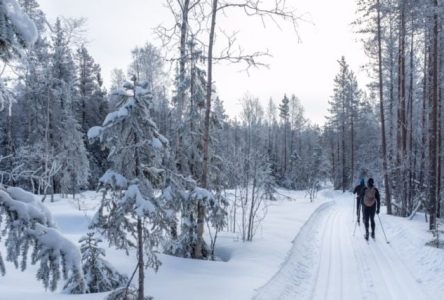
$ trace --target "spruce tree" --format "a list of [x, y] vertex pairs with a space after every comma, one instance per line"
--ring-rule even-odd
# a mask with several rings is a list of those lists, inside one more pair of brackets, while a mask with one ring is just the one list
[[168, 222], [166, 212], [161, 208], [159, 197], [155, 195], [154, 189], [163, 187], [166, 174], [163, 163], [168, 153], [168, 140], [158, 132], [157, 126], [150, 117], [150, 110], [153, 100], [152, 95], [149, 91], [149, 84], [145, 82], [139, 83], [134, 75], [132, 81], [125, 84], [122, 89], [115, 91], [111, 96], [117, 104], [117, 111], [112, 112], [107, 115], [102, 125], [91, 128], [88, 133], [90, 139], [99, 138], [100, 142], [110, 150], [109, 159], [111, 167], [99, 180], [103, 192], [110, 195], [104, 196], [99, 209], [91, 224], [91, 228], [96, 228], [107, 237], [111, 244], [126, 251], [133, 249], [137, 251], [138, 267], [138, 299], [144, 299], [144, 271], [147, 266], [156, 269], [161, 265], [155, 253], [155, 248], [159, 243], [162, 236], [162, 230]]
[[60, 170], [52, 179], [53, 183], [52, 188], [52, 192], [75, 193], [88, 182], [89, 172], [89, 163], [87, 158], [86, 151], [79, 125], [74, 113], [74, 108], [78, 95], [75, 85], [76, 79], [75, 66], [65, 33], [62, 27], [60, 19], [57, 19], [54, 27], [54, 31], [52, 39], [52, 46], [50, 76], [50, 93], [51, 107], [48, 107], [48, 148], [54, 150], [55, 162], [59, 166]]
[[[85, 293], [92, 293], [107, 292], [126, 285], [128, 280], [128, 278], [117, 271], [109, 262], [104, 259], [105, 255], [105, 250], [98, 245], [103, 241], [94, 235], [94, 232], [88, 232], [87, 235], [82, 237], [79, 241], [81, 245], [80, 248], [82, 256], [82, 262], [86, 288]], [[65, 286], [64, 291], [71, 294], [83, 293], [84, 292], [72, 276]]]

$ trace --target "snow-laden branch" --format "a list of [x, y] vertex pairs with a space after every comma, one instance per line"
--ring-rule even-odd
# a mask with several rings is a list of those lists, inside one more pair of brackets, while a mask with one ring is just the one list
[[[0, 189], [0, 228], [6, 237], [5, 243], [7, 251], [6, 260], [13, 262], [16, 267], [18, 267], [18, 262], [21, 258], [20, 266], [22, 271], [26, 269], [26, 265], [29, 249], [33, 248], [32, 255], [32, 264], [41, 263], [37, 273], [37, 279], [42, 281], [45, 287], [53, 291], [57, 288], [57, 283], [61, 279], [60, 268], [64, 279], [68, 278], [69, 272], [83, 290], [85, 288], [84, 280], [82, 268], [80, 251], [76, 245], [62, 235], [56, 228], [49, 211], [41, 202], [36, 200], [33, 194], [27, 192], [20, 188], [12, 187], [5, 189]], [[0, 271], [4, 274], [3, 262], [0, 254]], [[7, 222], [1, 222], [4, 215]]]
[[38, 32], [34, 23], [22, 10], [15, 0], [2, 0], [3, 11], [6, 16], [11, 23], [18, 38], [23, 43], [25, 47], [30, 47], [34, 44], [38, 37]]

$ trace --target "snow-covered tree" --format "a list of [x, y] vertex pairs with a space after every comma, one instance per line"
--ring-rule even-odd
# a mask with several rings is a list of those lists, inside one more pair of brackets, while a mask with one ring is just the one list
[[289, 100], [288, 98], [285, 94], [284, 97], [281, 102], [279, 106], [279, 115], [281, 119], [281, 123], [283, 128], [282, 136], [283, 158], [281, 165], [281, 179], [284, 183], [285, 182], [287, 174], [286, 175], [287, 170], [288, 160], [288, 139], [289, 121], [290, 113]]
[[[147, 82], [148, 84], [147, 90], [152, 94], [153, 98], [152, 104], [150, 108], [151, 117], [157, 125], [160, 132], [166, 134], [167, 128], [171, 125], [167, 121], [170, 110], [167, 95], [168, 82], [166, 73], [164, 69], [164, 60], [158, 48], [147, 42], [143, 47], [136, 47], [131, 52], [132, 60], [128, 68], [128, 74], [134, 74], [139, 82]], [[117, 73], [116, 76], [121, 77]]]
[[31, 47], [37, 39], [38, 35], [37, 29], [34, 23], [23, 11], [22, 9], [15, 0], [2, 0], [0, 3], [0, 59], [4, 61], [8, 61], [18, 56], [22, 56], [22, 50]]
[[[27, 14], [26, 14], [15, 0], [4, 0], [0, 2], [0, 60], [5, 63], [23, 56], [23, 51], [33, 45], [37, 39], [38, 35], [36, 26]], [[3, 141], [7, 141], [7, 145], [10, 149], [14, 142], [11, 140], [12, 126], [11, 122], [12, 106], [13, 97], [1, 77], [0, 79], [0, 112], [4, 110], [5, 106], [9, 108], [7, 112], [5, 129], [7, 129], [6, 135], [7, 139], [3, 139]], [[9, 155], [13, 155], [13, 153], [9, 153]]]
[[374, 104], [365, 98], [358, 86], [357, 80], [353, 72], [350, 68], [344, 57], [339, 60], [339, 71], [334, 80], [334, 93], [329, 103], [329, 111], [328, 122], [326, 125], [326, 131], [330, 136], [330, 145], [325, 147], [330, 150], [328, 150], [332, 168], [332, 177], [335, 188], [345, 191], [351, 188], [353, 183], [358, 176], [362, 175], [362, 167], [367, 169], [366, 173], [373, 174], [379, 170], [379, 149], [374, 146], [379, 147], [379, 137], [374, 133], [378, 131], [377, 117]]
[[137, 252], [139, 281], [138, 290], [139, 299], [143, 299], [144, 291], [144, 268], [149, 267], [156, 269], [161, 265], [155, 253], [155, 248], [159, 243], [162, 236], [162, 229], [166, 228], [167, 216], [165, 212], [159, 205], [159, 198], [153, 189], [163, 187], [165, 176], [163, 161], [168, 155], [168, 140], [158, 132], [157, 127], [150, 117], [150, 109], [153, 99], [148, 83], [141, 83], [133, 76], [133, 81], [125, 84], [123, 88], [114, 92], [111, 96], [117, 98], [118, 110], [108, 114], [102, 125], [91, 128], [88, 132], [89, 139], [98, 138], [110, 151], [109, 158], [111, 167], [99, 180], [104, 195], [101, 205], [92, 222], [91, 227], [97, 229], [106, 236], [112, 245], [127, 251], [134, 248]]
[[[103, 241], [94, 235], [94, 232], [88, 232], [86, 236], [82, 237], [79, 241], [81, 245], [80, 248], [82, 256], [82, 262], [86, 288], [85, 293], [94, 293], [105, 292], [113, 290], [126, 285], [128, 280], [128, 278], [117, 271], [109, 262], [104, 259], [105, 255], [105, 250], [98, 245]], [[65, 286], [64, 291], [73, 294], [83, 293], [84, 292], [72, 276]]]
[[[85, 283], [81, 263], [81, 257], [79, 249], [70, 241], [61, 235], [59, 231], [56, 229], [49, 210], [39, 201], [35, 199], [34, 195], [19, 188], [11, 187], [6, 189], [0, 188], [0, 229], [2, 233], [6, 238], [4, 242], [6, 249], [6, 260], [12, 262], [16, 268], [20, 268], [23, 272], [27, 267], [29, 256], [32, 264], [40, 264], [37, 273], [37, 279], [42, 281], [45, 287], [53, 291], [57, 288], [57, 284], [62, 278], [66, 280], [69, 275], [78, 287], [79, 292], [85, 291]], [[5, 274], [4, 263], [0, 255], [0, 273]]]
[[83, 139], [78, 122], [74, 114], [75, 102], [78, 94], [75, 87], [76, 79], [75, 66], [71, 51], [68, 46], [68, 41], [59, 18], [55, 24], [53, 31], [50, 76], [50, 91], [51, 107], [49, 108], [49, 128], [48, 146], [54, 150], [56, 156], [55, 161], [60, 165], [60, 173], [53, 178], [53, 192], [76, 193], [80, 187], [86, 185], [89, 174], [89, 164]]
[[94, 126], [100, 125], [108, 112], [108, 102], [106, 101], [105, 92], [102, 86], [103, 82], [101, 75], [100, 67], [94, 60], [83, 44], [77, 51], [75, 58], [77, 73], [77, 80], [76, 85], [78, 96], [75, 100], [74, 107], [74, 111], [77, 120], [80, 125], [80, 131], [82, 135], [88, 155], [88, 159], [91, 172], [89, 183], [90, 188], [97, 186], [97, 180], [106, 169], [106, 159], [107, 153], [101, 149], [99, 143], [87, 143], [87, 133], [88, 129]]

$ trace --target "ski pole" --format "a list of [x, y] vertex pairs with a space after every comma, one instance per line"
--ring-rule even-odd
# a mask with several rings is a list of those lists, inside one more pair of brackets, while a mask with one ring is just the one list
[[377, 215], [381, 226], [383, 232], [386, 240], [386, 243], [389, 244], [389, 242], [386, 235], [385, 231], [380, 218], [379, 215], [380, 214]]

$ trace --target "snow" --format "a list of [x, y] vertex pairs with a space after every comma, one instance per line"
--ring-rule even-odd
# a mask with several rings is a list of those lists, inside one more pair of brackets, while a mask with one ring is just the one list
[[[353, 198], [351, 194], [328, 190], [320, 191], [312, 204], [304, 192], [295, 192], [278, 189], [278, 200], [269, 202], [268, 212], [253, 242], [242, 243], [237, 233], [221, 232], [216, 246], [216, 256], [220, 259], [214, 262], [179, 258], [165, 255], [159, 255], [162, 265], [157, 273], [148, 270], [145, 280], [147, 293], [159, 300], [190, 299], [200, 300], [208, 299], [315, 299], [438, 299], [444, 292], [444, 251], [424, 245], [432, 237], [427, 231], [427, 224], [420, 213], [412, 220], [380, 214], [390, 244], [386, 244], [378, 219], [376, 230], [376, 240], [367, 242], [362, 238], [363, 228], [358, 227], [353, 237]], [[88, 231], [88, 223], [95, 212], [101, 197], [99, 193], [87, 192], [81, 195], [82, 202], [65, 199], [47, 204], [64, 237], [75, 243]], [[7, 262], [7, 275], [0, 279], [0, 299], [58, 299], [63, 300], [104, 299], [108, 293], [77, 295], [45, 292], [40, 282], [35, 281], [35, 266], [22, 273]], [[136, 260], [135, 251], [126, 256], [123, 251], [106, 247], [106, 258], [117, 270], [131, 276]]]
[[129, 115], [131, 109], [135, 106], [135, 102], [133, 98], [131, 98], [126, 104], [121, 107], [116, 111], [109, 113], [106, 117], [103, 123], [103, 127], [105, 127], [111, 124], [119, 121], [123, 119]]
[[163, 144], [168, 145], [169, 142], [168, 139], [164, 136], [160, 134], [159, 135], [158, 137], [162, 143]]
[[14, 211], [18, 214], [19, 218], [28, 222], [35, 220], [41, 223], [49, 226], [53, 226], [53, 223], [51, 215], [49, 211], [40, 201], [36, 200], [33, 194], [27, 192], [20, 188], [10, 187], [5, 190], [7, 191], [0, 190], [0, 204], [6, 205], [10, 210]]
[[81, 254], [79, 249], [77, 245], [65, 237], [57, 230], [53, 228], [49, 228], [41, 225], [42, 224], [36, 224], [35, 229], [31, 230], [32, 229], [28, 230], [28, 233], [36, 238], [43, 247], [47, 249], [53, 249], [56, 256], [59, 252], [62, 256], [67, 265], [74, 269], [78, 270], [82, 270], [81, 263]]
[[2, 0], [5, 10], [7, 16], [11, 22], [25, 44], [27, 48], [28, 47], [32, 46], [38, 38], [38, 32], [36, 27], [34, 23], [21, 9], [15, 0]]
[[139, 86], [136, 86], [135, 92], [136, 90], [136, 96], [138, 97], [145, 96], [150, 94], [149, 90]]
[[128, 188], [124, 196], [123, 201], [135, 201], [136, 211], [137, 215], [139, 216], [143, 216], [147, 214], [155, 213], [156, 209], [152, 202], [148, 199], [145, 199], [141, 193], [137, 184], [133, 184], [128, 187]]
[[91, 128], [90, 128], [87, 133], [87, 136], [89, 140], [92, 140], [97, 138], [100, 137], [103, 131], [103, 127], [99, 126], [95, 126]]
[[212, 193], [205, 189], [199, 187], [195, 187], [190, 196], [191, 199], [198, 201], [207, 201], [213, 198], [213, 197]]
[[128, 184], [128, 180], [123, 176], [116, 172], [112, 170], [107, 170], [105, 173], [99, 180], [100, 183], [105, 186], [109, 186], [113, 188], [114, 189], [118, 189], [123, 190], [127, 188]]
[[358, 227], [354, 234], [353, 209], [353, 198], [348, 193], [336, 198], [334, 204], [326, 207], [306, 223], [303, 229], [295, 240], [295, 244], [283, 266], [270, 281], [259, 289], [254, 299], [413, 299], [438, 299], [444, 290], [444, 254], [442, 250], [434, 249], [425, 245], [428, 236], [426, 232], [427, 223], [423, 222], [415, 224], [399, 217], [381, 216], [380, 217], [391, 243], [386, 243], [378, 217], [376, 217], [376, 239], [368, 242], [363, 239], [364, 227]]
[[163, 149], [163, 145], [161, 141], [157, 138], [153, 138], [151, 142], [152, 147], [156, 149], [161, 149], [159, 150]]

